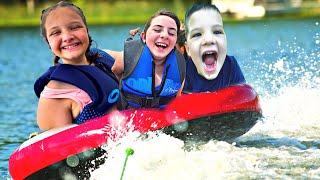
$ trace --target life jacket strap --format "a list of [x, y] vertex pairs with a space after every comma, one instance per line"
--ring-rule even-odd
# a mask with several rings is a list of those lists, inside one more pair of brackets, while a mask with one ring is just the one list
[[94, 65], [97, 67], [108, 75], [118, 83], [119, 83], [119, 81], [116, 77], [115, 75], [110, 69], [106, 68], [106, 66], [102, 63], [99, 62]]
[[175, 98], [174, 96], [168, 97], [158, 97], [160, 96], [154, 97], [150, 97], [140, 96], [123, 92], [123, 94], [125, 98], [128, 102], [132, 102], [136, 104], [138, 104], [142, 107], [147, 108], [157, 108], [160, 106], [168, 104], [169, 102]]

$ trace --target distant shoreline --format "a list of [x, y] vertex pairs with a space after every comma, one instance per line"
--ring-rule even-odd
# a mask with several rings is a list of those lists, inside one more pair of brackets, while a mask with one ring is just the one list
[[[253, 18], [239, 19], [227, 17], [224, 17], [224, 22], [225, 24], [232, 23], [250, 22], [259, 21], [282, 20], [292, 20], [313, 19], [318, 19], [320, 24], [320, 15], [318, 16], [302, 16], [293, 18], [291, 17], [273, 17]], [[40, 25], [40, 21], [38, 20], [34, 20], [30, 19], [32, 20], [25, 20], [22, 22], [14, 22], [8, 21], [4, 24], [0, 22], [0, 28], [24, 28], [39, 27]], [[128, 25], [145, 24], [145, 21], [134, 21], [136, 22], [130, 21], [116, 21], [118, 22], [112, 21], [103, 21], [92, 19], [93, 20], [88, 20], [88, 25], [91, 26], [97, 26], [118, 25]]]
[[[99, 5], [92, 3], [79, 3], [79, 5], [83, 10], [87, 18], [88, 25], [92, 26], [97, 25], [117, 25], [140, 24], [144, 24], [151, 15], [159, 9], [166, 7], [173, 7], [169, 9], [176, 12], [180, 19], [184, 20], [184, 14], [187, 8], [193, 3], [173, 4], [173, 2], [162, 4], [151, 1], [147, 3], [143, 1], [139, 2], [139, 1], [133, 3], [127, 0], [125, 5], [122, 1], [118, 1], [112, 4], [105, 2], [100, 2]], [[39, 5], [33, 10], [33, 13], [27, 12], [26, 7], [20, 4], [18, 5], [5, 6], [0, 4], [0, 28], [14, 28], [35, 27], [39, 27], [40, 23], [40, 13], [44, 8], [49, 6], [45, 4]], [[262, 17], [250, 18], [238, 18], [233, 14], [223, 14], [224, 22], [227, 23], [232, 23], [256, 21], [264, 21], [282, 19], [292, 20], [297, 19], [320, 19], [320, 5], [312, 7], [304, 7], [286, 10], [266, 12], [266, 15]]]
[[[320, 24], [320, 15], [316, 16], [296, 16], [295, 18], [289, 17], [277, 17], [277, 16], [258, 18], [251, 18], [239, 19], [227, 17], [224, 17], [224, 23], [226, 24], [231, 23], [235, 23], [259, 21], [281, 20], [292, 20], [313, 19], [318, 19]], [[7, 21], [4, 23], [0, 22], [0, 28], [23, 28], [34, 27], [38, 27], [40, 26], [40, 22], [39, 20], [29, 19], [31, 20], [15, 21]], [[106, 20], [92, 19], [88, 19], [88, 25], [91, 26], [95, 26], [116, 25], [127, 25], [134, 24], [132, 25], [139, 24], [144, 24], [145, 20], [136, 21], [132, 21], [120, 20], [116, 22], [114, 21]]]

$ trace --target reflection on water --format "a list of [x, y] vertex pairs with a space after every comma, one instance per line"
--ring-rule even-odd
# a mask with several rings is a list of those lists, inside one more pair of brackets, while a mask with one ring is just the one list
[[[320, 179], [320, 152], [319, 148], [320, 132], [319, 124], [320, 120], [320, 68], [320, 39], [319, 22], [315, 20], [285, 21], [246, 22], [234, 24], [225, 24], [228, 40], [228, 54], [236, 56], [248, 82], [257, 91], [260, 96], [264, 119], [254, 126], [248, 133], [232, 142], [214, 141], [205, 144], [197, 145], [186, 151], [182, 141], [164, 134], [153, 134], [142, 140], [135, 136], [122, 139], [121, 144], [117, 143], [109, 144], [106, 148], [110, 157], [106, 164], [92, 173], [92, 179], [119, 179], [123, 166], [126, 148], [131, 147], [136, 151], [128, 160], [124, 179], [288, 179]], [[37, 100], [33, 92], [33, 83], [37, 77], [47, 69], [51, 64], [52, 55], [46, 43], [42, 40], [38, 28], [28, 29], [0, 29], [0, 89], [0, 105], [0, 179], [8, 178], [7, 162], [10, 155], [32, 132], [39, 131], [35, 119]], [[121, 50], [129, 30], [137, 26], [123, 26], [91, 27], [90, 32], [98, 47]]]

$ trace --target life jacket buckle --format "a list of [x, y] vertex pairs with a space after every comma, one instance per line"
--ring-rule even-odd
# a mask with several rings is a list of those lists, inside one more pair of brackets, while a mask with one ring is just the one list
[[158, 107], [159, 105], [160, 98], [158, 97], [144, 97], [142, 100], [142, 106], [147, 108], [151, 108]]

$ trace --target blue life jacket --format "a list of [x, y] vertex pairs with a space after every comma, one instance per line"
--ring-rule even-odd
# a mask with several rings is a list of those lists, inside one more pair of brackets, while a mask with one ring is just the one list
[[245, 78], [236, 60], [233, 56], [226, 56], [226, 58], [222, 67], [218, 75], [215, 79], [211, 80], [208, 80], [198, 73], [196, 67], [193, 62], [192, 59], [187, 60], [186, 68], [188, 73], [186, 74], [186, 78], [183, 90], [183, 93], [202, 92], [210, 92], [218, 90], [228, 86], [245, 83]]
[[119, 97], [119, 85], [117, 80], [111, 70], [111, 68], [115, 60], [104, 56], [99, 58], [94, 61], [95, 66], [89, 65], [77, 65], [61, 64], [51, 67], [35, 82], [34, 87], [35, 94], [39, 97], [44, 88], [49, 82], [50, 80], [54, 80], [70, 84], [75, 86], [85, 91], [90, 97], [92, 101], [90, 104], [86, 105], [80, 115], [75, 119], [73, 123], [79, 124], [84, 122], [90, 119], [101, 116], [107, 113], [116, 103]]
[[184, 58], [179, 51], [174, 48], [168, 55], [166, 59], [162, 76], [162, 80], [159, 86], [155, 87], [155, 67], [152, 55], [148, 47], [143, 43], [141, 39], [134, 40], [125, 41], [124, 54], [124, 73], [120, 84], [121, 94], [120, 105], [119, 109], [140, 108], [142, 107], [147, 108], [163, 108], [175, 97], [185, 78], [185, 62]]

